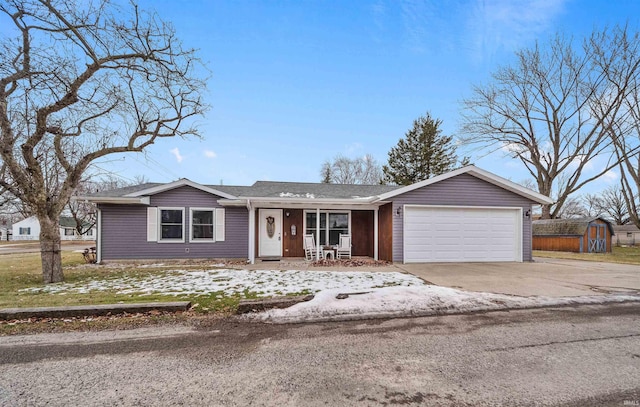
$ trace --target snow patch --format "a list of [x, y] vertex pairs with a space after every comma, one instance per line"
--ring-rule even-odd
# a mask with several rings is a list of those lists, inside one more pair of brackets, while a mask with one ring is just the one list
[[407, 286], [424, 285], [423, 281], [414, 276], [395, 272], [357, 272], [278, 270], [253, 270], [213, 269], [211, 270], [168, 270], [158, 274], [141, 277], [134, 274], [126, 277], [71, 283], [61, 283], [20, 290], [30, 292], [42, 292], [58, 294], [71, 293], [87, 293], [93, 291], [112, 291], [118, 294], [136, 294], [148, 295], [158, 293], [172, 295], [206, 295], [213, 292], [224, 292], [220, 295], [242, 295], [247, 292], [258, 293], [261, 298], [307, 292], [314, 293], [325, 290], [336, 289], [347, 291], [363, 291], [386, 286]]
[[285, 309], [274, 309], [255, 314], [248, 314], [244, 317], [274, 323], [290, 323], [332, 321], [336, 320], [382, 318], [405, 316], [421, 316], [456, 313], [566, 305], [591, 304], [600, 304], [612, 302], [640, 301], [640, 296], [620, 295], [565, 297], [547, 297], [541, 296], [523, 297], [481, 292], [472, 292], [430, 285], [405, 287], [387, 287], [374, 289], [367, 293], [353, 294], [343, 299], [337, 299], [338, 294], [349, 294], [349, 290], [345, 288], [326, 290], [316, 294], [313, 300], [297, 304]]
[[281, 197], [290, 198], [300, 198], [315, 199], [315, 195], [310, 193], [303, 194], [299, 194], [288, 192], [282, 192], [278, 195]]

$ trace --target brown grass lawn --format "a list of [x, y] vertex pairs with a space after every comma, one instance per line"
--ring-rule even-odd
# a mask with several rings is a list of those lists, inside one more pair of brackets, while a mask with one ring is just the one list
[[603, 254], [581, 253], [560, 252], [550, 251], [533, 251], [533, 256], [535, 257], [556, 258], [603, 262], [630, 264], [635, 264], [640, 265], [640, 246], [626, 247], [618, 247], [614, 246], [612, 253]]
[[[45, 286], [42, 281], [40, 257], [39, 253], [25, 253], [23, 254], [9, 254], [0, 256], [0, 308], [35, 307], [77, 305], [102, 304], [147, 302], [162, 301], [189, 301], [200, 305], [195, 309], [204, 312], [233, 310], [238, 303], [240, 299], [236, 297], [218, 298], [214, 300], [206, 296], [179, 296], [159, 294], [144, 295], [130, 294], [118, 294], [114, 292], [102, 291], [95, 291], [87, 293], [70, 293], [60, 294], [20, 291], [26, 288]], [[139, 268], [134, 264], [117, 268], [104, 266], [86, 265], [81, 253], [62, 251], [62, 258], [65, 282], [76, 282], [114, 278], [125, 276], [145, 277], [164, 274], [167, 269]]]

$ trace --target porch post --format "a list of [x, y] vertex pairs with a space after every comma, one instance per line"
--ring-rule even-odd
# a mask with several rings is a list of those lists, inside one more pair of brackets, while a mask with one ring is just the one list
[[255, 264], [255, 210], [251, 205], [249, 201], [247, 201], [247, 208], [249, 212], [249, 229], [248, 234], [249, 238], [248, 245], [248, 257], [250, 264]]
[[316, 242], [317, 246], [316, 255], [316, 260], [320, 260], [320, 245], [321, 247], [320, 238], [320, 211], [319, 206], [316, 210], [316, 225], [317, 237]]
[[378, 260], [378, 242], [379, 234], [378, 230], [379, 224], [379, 217], [378, 219], [379, 213], [379, 209], [377, 206], [374, 210], [374, 260]]

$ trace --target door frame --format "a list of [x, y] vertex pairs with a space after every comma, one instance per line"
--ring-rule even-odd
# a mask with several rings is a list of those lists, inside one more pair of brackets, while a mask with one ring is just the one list
[[[258, 216], [259, 218], [257, 223], [258, 225], [258, 257], [282, 257], [283, 247], [283, 238], [282, 234], [283, 230], [283, 210], [275, 208], [259, 208], [258, 211]], [[277, 214], [276, 219], [277, 229], [279, 234], [278, 238], [279, 244], [279, 254], [275, 255], [271, 254], [263, 254], [263, 230], [264, 224], [265, 214], [270, 212], [274, 213], [272, 214]]]

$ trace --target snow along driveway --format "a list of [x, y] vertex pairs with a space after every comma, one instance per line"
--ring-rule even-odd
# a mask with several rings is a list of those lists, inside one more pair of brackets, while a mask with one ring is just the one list
[[247, 314], [245, 318], [261, 320], [266, 322], [281, 323], [317, 322], [362, 319], [422, 316], [511, 309], [586, 304], [599, 304], [632, 301], [640, 301], [640, 295], [611, 295], [560, 297], [551, 297], [537, 296], [525, 297], [479, 292], [466, 291], [432, 285], [405, 287], [387, 287], [374, 289], [367, 293], [350, 294], [346, 298], [337, 294], [349, 294], [346, 289], [333, 289], [320, 292], [311, 301], [300, 303], [285, 309], [273, 309], [255, 314]]

